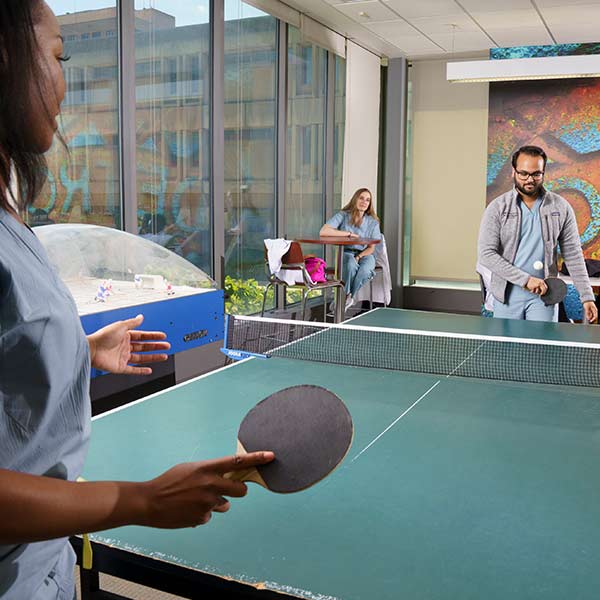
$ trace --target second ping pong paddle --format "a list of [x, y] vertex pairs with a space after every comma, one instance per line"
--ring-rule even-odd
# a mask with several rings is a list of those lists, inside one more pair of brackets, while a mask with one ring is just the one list
[[547, 286], [547, 291], [541, 297], [545, 305], [549, 306], [557, 304], [563, 301], [567, 294], [567, 284], [561, 279], [553, 277], [549, 277], [544, 280]]
[[270, 463], [247, 470], [228, 473], [224, 477], [234, 480], [255, 482], [274, 492], [291, 493], [306, 489], [329, 475], [342, 461], [350, 448], [353, 437], [353, 425], [351, 417], [345, 405], [335, 394], [324, 388], [313, 385], [298, 385], [278, 391], [258, 403], [244, 418], [238, 431], [238, 453], [242, 454], [262, 450], [274, 451], [275, 459]]

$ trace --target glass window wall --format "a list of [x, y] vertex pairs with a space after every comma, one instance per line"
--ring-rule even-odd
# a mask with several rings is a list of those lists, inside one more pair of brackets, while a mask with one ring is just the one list
[[[276, 237], [276, 132], [277, 98], [277, 20], [238, 0], [225, 0], [224, 113], [225, 157], [224, 171], [225, 189], [224, 207], [225, 215], [225, 282], [230, 300], [228, 310], [238, 313], [251, 313], [260, 310], [263, 290], [267, 280], [263, 240]], [[272, 307], [272, 296], [267, 306]]]
[[63, 141], [57, 136], [47, 156], [48, 166], [48, 180], [35, 205], [29, 209], [28, 220], [32, 226], [53, 223], [86, 223], [121, 228], [121, 199], [120, 194], [117, 39], [108, 35], [108, 31], [115, 31], [117, 26], [116, 2], [104, 2], [96, 0], [48, 0], [48, 4], [57, 16], [64, 39], [64, 55], [70, 59], [63, 66], [67, 88], [58, 125]]
[[335, 212], [342, 206], [350, 200], [342, 197], [343, 168], [345, 124], [346, 104], [346, 60], [336, 55], [335, 58], [335, 78], [334, 119], [334, 158], [333, 175], [334, 191], [333, 206]]
[[318, 235], [319, 230], [324, 222], [325, 214], [324, 194], [325, 190], [325, 134], [327, 71], [327, 52], [318, 46], [304, 43], [300, 31], [294, 27], [288, 26], [288, 89], [287, 140], [286, 225], [288, 239]]
[[[327, 95], [327, 52], [318, 46], [304, 42], [300, 31], [296, 27], [288, 26], [288, 79], [286, 171], [286, 231], [288, 239], [316, 238], [325, 220], [325, 143]], [[322, 254], [323, 250], [321, 246], [302, 245], [304, 253]], [[286, 302], [291, 304], [301, 297], [292, 291], [288, 291]]]
[[185, 0], [135, 0], [136, 56], [136, 143], [138, 231], [141, 235], [171, 249], [208, 273], [212, 273], [212, 242], [210, 184], [210, 61], [209, 0], [199, 0], [193, 3]]
[[[333, 177], [334, 207], [341, 206], [345, 108], [345, 61], [302, 39], [300, 31], [238, 0], [224, 0], [224, 197], [211, 199], [211, 138], [210, 134], [211, 62], [210, 0], [133, 0], [135, 27], [123, 30], [123, 36], [135, 35], [135, 107], [123, 107], [125, 114], [135, 108], [136, 157], [124, 156], [124, 164], [136, 163], [136, 198], [121, 199], [120, 162], [119, 81], [117, 0], [48, 0], [58, 17], [69, 60], [64, 66], [67, 88], [60, 125], [64, 145], [58, 138], [48, 154], [48, 183], [27, 218], [33, 226], [55, 222], [92, 223], [121, 229], [124, 202], [136, 203], [139, 234], [172, 250], [212, 275], [214, 239], [224, 235], [224, 270], [226, 285], [237, 289], [242, 300], [227, 306], [232, 312], [249, 313], [259, 311], [266, 279], [263, 239], [279, 236], [290, 238], [316, 236], [325, 219], [325, 177]], [[327, 174], [325, 166], [328, 60], [335, 60], [334, 107], [334, 170]], [[286, 148], [277, 148], [278, 101], [287, 103]], [[277, 198], [277, 157], [285, 155], [285, 198]], [[287, 62], [287, 97], [278, 98], [279, 59]], [[287, 55], [278, 56], [279, 28], [287, 28]], [[213, 232], [214, 210], [224, 213], [224, 231]], [[278, 216], [283, 218], [283, 231], [277, 231]], [[322, 251], [317, 247], [304, 247], [306, 253]]]

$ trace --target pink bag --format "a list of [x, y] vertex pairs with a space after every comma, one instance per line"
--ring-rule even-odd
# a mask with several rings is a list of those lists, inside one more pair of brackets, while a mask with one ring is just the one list
[[307, 256], [304, 261], [306, 268], [311, 278], [314, 283], [323, 283], [327, 281], [326, 274], [326, 262], [322, 258], [311, 256]]

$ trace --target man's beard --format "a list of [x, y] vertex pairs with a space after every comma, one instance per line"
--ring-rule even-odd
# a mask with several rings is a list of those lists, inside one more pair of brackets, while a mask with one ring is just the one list
[[526, 189], [524, 185], [519, 183], [515, 175], [514, 179], [514, 183], [517, 190], [522, 194], [533, 197], [534, 196], [538, 196], [543, 184], [541, 181], [539, 183], [533, 182], [533, 188], [529, 189], [530, 190]]

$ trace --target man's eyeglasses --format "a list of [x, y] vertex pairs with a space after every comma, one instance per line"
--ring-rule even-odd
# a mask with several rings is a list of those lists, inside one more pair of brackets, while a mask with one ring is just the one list
[[532, 173], [525, 171], [518, 171], [517, 169], [516, 174], [517, 176], [520, 180], [525, 181], [529, 179], [530, 176], [533, 180], [539, 180], [543, 178], [544, 174], [544, 172], [540, 171], [530, 172]]

